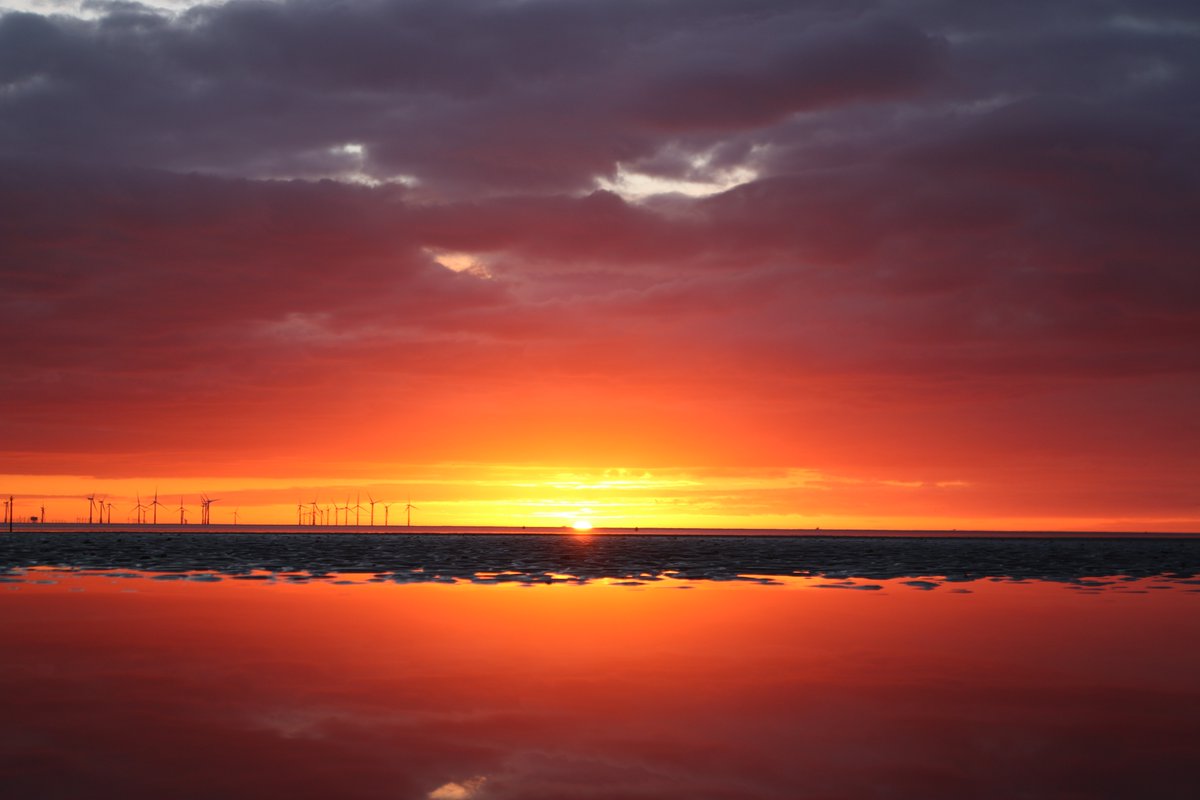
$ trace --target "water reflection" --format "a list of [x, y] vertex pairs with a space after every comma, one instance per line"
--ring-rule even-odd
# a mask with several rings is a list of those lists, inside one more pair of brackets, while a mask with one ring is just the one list
[[1084, 583], [783, 578], [775, 585], [666, 579], [636, 585], [398, 584], [371, 574], [336, 574], [301, 584], [271, 573], [225, 576], [212, 573], [82, 573], [24, 569], [0, 593], [0, 691], [4, 695], [0, 748], [7, 793], [15, 797], [241, 797], [573, 800], [577, 798], [1185, 797], [1200, 737], [1198, 596], [1190, 584], [1124, 576], [1092, 579]]

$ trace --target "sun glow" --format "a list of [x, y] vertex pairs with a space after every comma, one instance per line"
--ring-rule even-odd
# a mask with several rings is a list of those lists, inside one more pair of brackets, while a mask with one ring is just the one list
[[[196, 525], [203, 519], [202, 496], [216, 499], [209, 521], [218, 525], [242, 525], [312, 525], [315, 503], [318, 525], [405, 526], [409, 520], [403, 508], [411, 497], [413, 532], [429, 526], [493, 526], [586, 534], [598, 529], [610, 532], [681, 528], [871, 529], [1110, 530], [1156, 530], [1194, 532], [1198, 527], [1191, 517], [1142, 517], [1140, 524], [1102, 514], [1041, 516], [988, 513], [995, 496], [985, 485], [952, 472], [916, 475], [900, 471], [875, 474], [831, 473], [805, 468], [597, 468], [510, 464], [449, 463], [421, 466], [372, 462], [355, 472], [287, 478], [287, 466], [268, 465], [283, 476], [222, 475], [217, 470], [184, 475], [0, 474], [4, 500], [13, 495], [13, 521], [25, 525], [33, 516], [52, 524], [97, 524], [95, 503], [104, 501], [106, 524], [139, 524], [136, 506], [152, 504], [157, 489], [160, 507], [152, 507], [145, 522]], [[884, 504], [893, 514], [870, 514], [876, 504]], [[345, 505], [362, 505], [346, 518]]]

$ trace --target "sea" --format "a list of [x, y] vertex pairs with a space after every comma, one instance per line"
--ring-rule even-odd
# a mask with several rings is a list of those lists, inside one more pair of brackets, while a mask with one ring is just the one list
[[229, 526], [46, 526], [0, 533], [0, 779], [6, 796], [49, 798], [348, 798], [352, 800], [648, 800], [652, 799], [771, 800], [890, 798], [1194, 798], [1200, 731], [1200, 537], [1074, 533], [664, 530], [631, 532], [452, 528], [375, 529]]

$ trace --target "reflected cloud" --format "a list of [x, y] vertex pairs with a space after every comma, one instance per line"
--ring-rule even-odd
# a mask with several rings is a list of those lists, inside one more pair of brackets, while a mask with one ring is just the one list
[[856, 584], [845, 582], [846, 583], [826, 584], [816, 584], [813, 588], [830, 589], [844, 589], [855, 590], [874, 591], [881, 590], [885, 587], [879, 584]]
[[941, 585], [939, 582], [926, 580], [912, 580], [910, 581], [903, 581], [902, 584], [924, 591], [929, 591], [936, 588]]

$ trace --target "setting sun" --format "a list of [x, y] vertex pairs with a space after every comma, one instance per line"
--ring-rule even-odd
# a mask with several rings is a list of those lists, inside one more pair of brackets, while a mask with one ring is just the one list
[[573, 524], [574, 531], [585, 532], [592, 530], [592, 525], [588, 520], [578, 519]]

